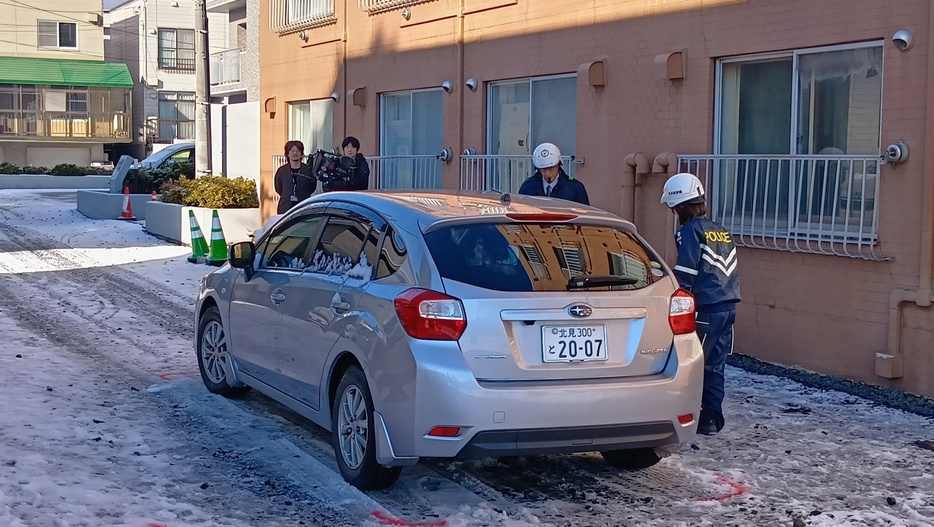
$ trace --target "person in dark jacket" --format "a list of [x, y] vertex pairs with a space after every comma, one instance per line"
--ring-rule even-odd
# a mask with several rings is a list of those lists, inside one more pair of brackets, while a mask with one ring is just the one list
[[[370, 169], [365, 158], [359, 151], [360, 147], [360, 143], [358, 139], [352, 136], [348, 136], [343, 140], [341, 145], [343, 156], [344, 166], [347, 170], [347, 175], [342, 178], [329, 181], [325, 190], [330, 191], [367, 190], [369, 186]], [[352, 163], [346, 162], [345, 158], [353, 159]]]
[[585, 187], [580, 181], [571, 178], [566, 174], [561, 165], [561, 153], [557, 146], [551, 143], [542, 143], [535, 149], [532, 157], [536, 172], [530, 177], [524, 181], [519, 190], [519, 194], [525, 195], [553, 197], [577, 202], [589, 206], [589, 199]]
[[716, 434], [724, 427], [725, 421], [722, 410], [724, 394], [724, 373], [726, 358], [733, 350], [733, 326], [735, 321], [736, 305], [741, 300], [737, 261], [736, 247], [729, 232], [717, 223], [708, 219], [703, 186], [697, 177], [688, 173], [680, 173], [669, 178], [664, 187], [661, 203], [669, 207], [677, 216], [680, 228], [675, 235], [678, 251], [677, 262], [673, 269], [680, 286], [694, 295], [696, 306], [696, 330], [705, 354], [705, 370], [702, 402], [697, 432], [706, 435]]
[[279, 197], [277, 209], [277, 214], [283, 214], [299, 202], [311, 196], [316, 189], [317, 181], [312, 175], [310, 167], [302, 161], [304, 154], [304, 144], [300, 141], [295, 140], [286, 142], [284, 149], [288, 162], [277, 170], [274, 177], [274, 188]]

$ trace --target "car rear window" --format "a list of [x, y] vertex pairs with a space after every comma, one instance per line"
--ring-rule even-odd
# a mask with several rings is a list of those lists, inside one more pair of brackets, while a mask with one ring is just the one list
[[603, 225], [551, 223], [471, 223], [443, 227], [425, 234], [426, 243], [442, 277], [489, 289], [501, 291], [565, 291], [582, 282], [580, 278], [591, 277], [594, 283], [586, 286], [588, 290], [628, 290], [646, 287], [664, 276], [663, 268], [654, 255], [635, 234]]

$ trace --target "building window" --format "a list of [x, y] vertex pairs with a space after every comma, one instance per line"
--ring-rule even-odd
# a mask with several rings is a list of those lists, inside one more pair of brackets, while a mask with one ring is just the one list
[[176, 139], [195, 139], [195, 94], [191, 92], [159, 92], [158, 123], [158, 142], [170, 142]]
[[330, 150], [334, 148], [333, 135], [333, 101], [329, 99], [322, 100], [293, 102], [288, 104], [288, 119], [289, 139], [302, 141], [306, 155], [311, 155], [318, 149]]
[[565, 156], [574, 155], [576, 143], [577, 76], [563, 76], [496, 83], [491, 83], [488, 95], [488, 139], [487, 152], [492, 155], [530, 155], [538, 143], [547, 142], [555, 143]]
[[72, 22], [48, 21], [38, 20], [38, 48], [67, 48], [72, 49], [77, 48], [77, 24]]
[[269, 26], [271, 30], [281, 34], [290, 33], [334, 23], [336, 19], [334, 15], [334, 0], [269, 0]]
[[876, 240], [878, 212], [875, 208], [881, 140], [881, 121], [883, 62], [882, 41], [719, 60], [717, 68], [715, 155], [708, 172], [711, 214], [735, 234], [833, 242], [858, 243]]
[[439, 89], [390, 93], [381, 95], [380, 116], [381, 135], [380, 156], [390, 159], [380, 164], [379, 183], [381, 189], [410, 189], [415, 188], [432, 189], [441, 188], [441, 161], [434, 157], [443, 150], [443, 91]]
[[195, 72], [195, 49], [194, 30], [182, 29], [159, 29], [158, 51], [159, 55], [159, 70]]

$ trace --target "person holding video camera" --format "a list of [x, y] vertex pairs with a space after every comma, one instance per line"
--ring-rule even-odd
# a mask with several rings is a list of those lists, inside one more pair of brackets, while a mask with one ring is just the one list
[[327, 180], [322, 183], [324, 192], [333, 191], [341, 191], [364, 190], [368, 189], [370, 170], [365, 157], [359, 152], [360, 144], [359, 140], [352, 136], [347, 136], [341, 144], [343, 155], [337, 163], [331, 162], [326, 164]]

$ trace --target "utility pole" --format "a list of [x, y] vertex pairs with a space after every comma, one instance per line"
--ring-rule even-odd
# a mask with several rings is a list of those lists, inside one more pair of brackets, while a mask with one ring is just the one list
[[212, 174], [211, 126], [210, 87], [210, 70], [209, 41], [206, 0], [195, 0], [196, 15], [195, 46], [196, 64], [196, 86], [195, 101], [196, 105], [195, 156], [195, 175]]

